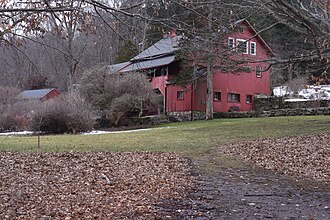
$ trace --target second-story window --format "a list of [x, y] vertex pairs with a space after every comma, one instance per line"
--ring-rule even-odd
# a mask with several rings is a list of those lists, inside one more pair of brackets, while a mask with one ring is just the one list
[[234, 38], [230, 38], [229, 36], [228, 41], [228, 48], [230, 49], [235, 48], [235, 39]]
[[252, 55], [256, 55], [256, 42], [250, 42], [250, 54]]
[[239, 53], [248, 54], [248, 42], [246, 40], [238, 39], [237, 40], [237, 52]]

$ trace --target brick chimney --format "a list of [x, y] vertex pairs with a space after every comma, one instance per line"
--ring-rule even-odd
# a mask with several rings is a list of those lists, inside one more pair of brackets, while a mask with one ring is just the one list
[[170, 31], [169, 32], [164, 34], [163, 37], [164, 39], [169, 38], [173, 38], [177, 36], [176, 31], [172, 30]]

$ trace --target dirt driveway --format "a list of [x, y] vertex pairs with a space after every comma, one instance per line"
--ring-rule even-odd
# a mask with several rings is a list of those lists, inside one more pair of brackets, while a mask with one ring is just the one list
[[[255, 166], [255, 163], [246, 163], [239, 159], [241, 157], [226, 155], [227, 147], [219, 147], [218, 149], [212, 150], [193, 162], [194, 174], [197, 178], [199, 185], [193, 193], [190, 201], [181, 201], [180, 206], [174, 206], [176, 210], [167, 210], [175, 214], [175, 219], [195, 219], [202, 220], [206, 219], [227, 220], [249, 219], [247, 220], [265, 219], [282, 220], [287, 219], [330, 220], [330, 182], [324, 181], [330, 170], [328, 169], [330, 157], [324, 155], [329, 153], [329, 148], [328, 139], [324, 139], [316, 143], [318, 147], [323, 145], [322, 157], [319, 161], [322, 167], [315, 167], [307, 170], [315, 169], [322, 180], [312, 180], [303, 176], [304, 172], [298, 172], [296, 176], [292, 171], [304, 169], [302, 161], [304, 157], [300, 157], [298, 163], [291, 163], [292, 168], [287, 165], [291, 162], [287, 160], [283, 166], [288, 166], [283, 170], [291, 170], [288, 175], [278, 174], [272, 170], [268, 170]], [[296, 141], [291, 139], [290, 142], [295, 144], [302, 140], [309, 149], [312, 143], [307, 140], [313, 140], [316, 136], [310, 136], [306, 138], [299, 137]], [[271, 157], [283, 157], [285, 153], [277, 152], [273, 152]], [[259, 157], [267, 161], [267, 155], [258, 154]], [[276, 139], [277, 143], [282, 140]], [[292, 166], [302, 166], [301, 168]], [[300, 150], [304, 152], [305, 148]]]

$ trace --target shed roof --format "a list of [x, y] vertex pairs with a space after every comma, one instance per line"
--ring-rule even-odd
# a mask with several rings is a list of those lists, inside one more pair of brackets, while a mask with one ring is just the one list
[[147, 60], [143, 60], [138, 62], [133, 63], [130, 65], [120, 70], [120, 72], [129, 72], [133, 71], [146, 69], [160, 66], [164, 66], [169, 64], [173, 62], [175, 60], [175, 56], [173, 55], [169, 56], [163, 57]]
[[50, 88], [46, 89], [30, 90], [26, 90], [20, 93], [17, 97], [19, 99], [40, 99], [47, 95], [47, 94], [53, 90], [55, 89], [53, 88]]
[[132, 63], [130, 62], [122, 62], [124, 63], [120, 63], [111, 65], [108, 66], [108, 73], [110, 74], [115, 73], [128, 66]]
[[175, 51], [179, 50], [179, 40], [183, 37], [181, 36], [175, 36], [173, 37], [168, 37], [160, 40], [153, 45], [148, 48], [133, 58], [132, 57], [131, 61], [135, 61], [145, 59], [161, 56], [165, 56], [165, 55], [174, 53]]

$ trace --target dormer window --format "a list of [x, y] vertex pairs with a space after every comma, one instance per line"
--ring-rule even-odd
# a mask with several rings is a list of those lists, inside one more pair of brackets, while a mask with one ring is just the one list
[[241, 39], [237, 39], [237, 52], [239, 53], [248, 54], [248, 42], [245, 40]]
[[250, 54], [252, 55], [256, 55], [256, 42], [250, 42]]

